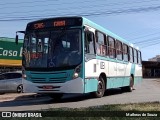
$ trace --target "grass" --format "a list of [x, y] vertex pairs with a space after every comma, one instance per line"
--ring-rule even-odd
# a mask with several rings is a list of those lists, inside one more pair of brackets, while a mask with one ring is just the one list
[[[101, 106], [97, 106], [85, 108], [55, 108], [57, 109], [51, 108], [49, 109], [44, 111], [44, 110], [39, 112], [46, 112], [44, 113], [53, 116], [59, 116], [57, 117], [51, 117], [33, 118], [11, 118], [14, 120], [20, 119], [27, 120], [44, 120], [42, 119], [49, 120], [109, 120], [107, 119], [112, 120], [148, 120], [152, 119], [153, 120], [159, 120], [160, 118], [160, 117], [125, 117], [126, 113], [131, 113], [140, 114], [149, 112], [150, 113], [156, 113], [156, 111], [159, 111], [158, 115], [160, 116], [160, 102], [154, 102], [150, 103], [144, 103], [126, 104], [108, 105]], [[110, 117], [106, 117], [102, 114], [107, 114], [107, 112]], [[121, 114], [121, 113], [122, 111], [122, 117], [118, 117], [116, 116]], [[77, 114], [80, 114], [79, 117], [77, 117]], [[5, 118], [3, 118], [0, 120], [5, 120]], [[100, 115], [98, 118], [97, 116], [100, 114]], [[71, 117], [67, 117], [68, 116], [73, 116]], [[50, 112], [47, 111], [52, 111]], [[43, 113], [42, 116], [44, 115]], [[90, 116], [88, 117], [85, 116]], [[65, 117], [63, 117], [64, 115]], [[110, 112], [111, 111], [113, 112]]]

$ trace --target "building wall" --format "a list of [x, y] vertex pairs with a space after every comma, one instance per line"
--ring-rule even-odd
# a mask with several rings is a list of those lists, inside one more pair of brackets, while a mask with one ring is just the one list
[[149, 61], [159, 61], [160, 63], [160, 55], [157, 55], [157, 56], [149, 59]]
[[143, 71], [143, 77], [146, 78], [160, 78], [160, 62], [150, 61], [142, 61]]

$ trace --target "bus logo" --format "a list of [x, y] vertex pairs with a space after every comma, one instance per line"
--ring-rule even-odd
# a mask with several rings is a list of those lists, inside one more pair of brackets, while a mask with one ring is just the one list
[[11, 117], [11, 112], [2, 112], [2, 117]]

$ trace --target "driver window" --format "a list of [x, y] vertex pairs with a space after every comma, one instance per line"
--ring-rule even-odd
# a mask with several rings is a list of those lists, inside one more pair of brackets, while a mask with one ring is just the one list
[[38, 52], [43, 52], [42, 46], [43, 44], [41, 39], [38, 39]]
[[70, 42], [64, 41], [62, 41], [63, 48], [70, 48]]
[[89, 31], [85, 31], [85, 53], [94, 54], [94, 33], [93, 33]]
[[34, 53], [36, 52], [36, 38], [34, 37], [32, 37], [31, 44], [31, 52]]

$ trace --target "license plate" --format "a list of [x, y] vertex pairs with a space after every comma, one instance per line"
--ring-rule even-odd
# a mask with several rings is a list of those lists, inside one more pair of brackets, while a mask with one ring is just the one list
[[43, 89], [53, 89], [53, 86], [43, 86]]

